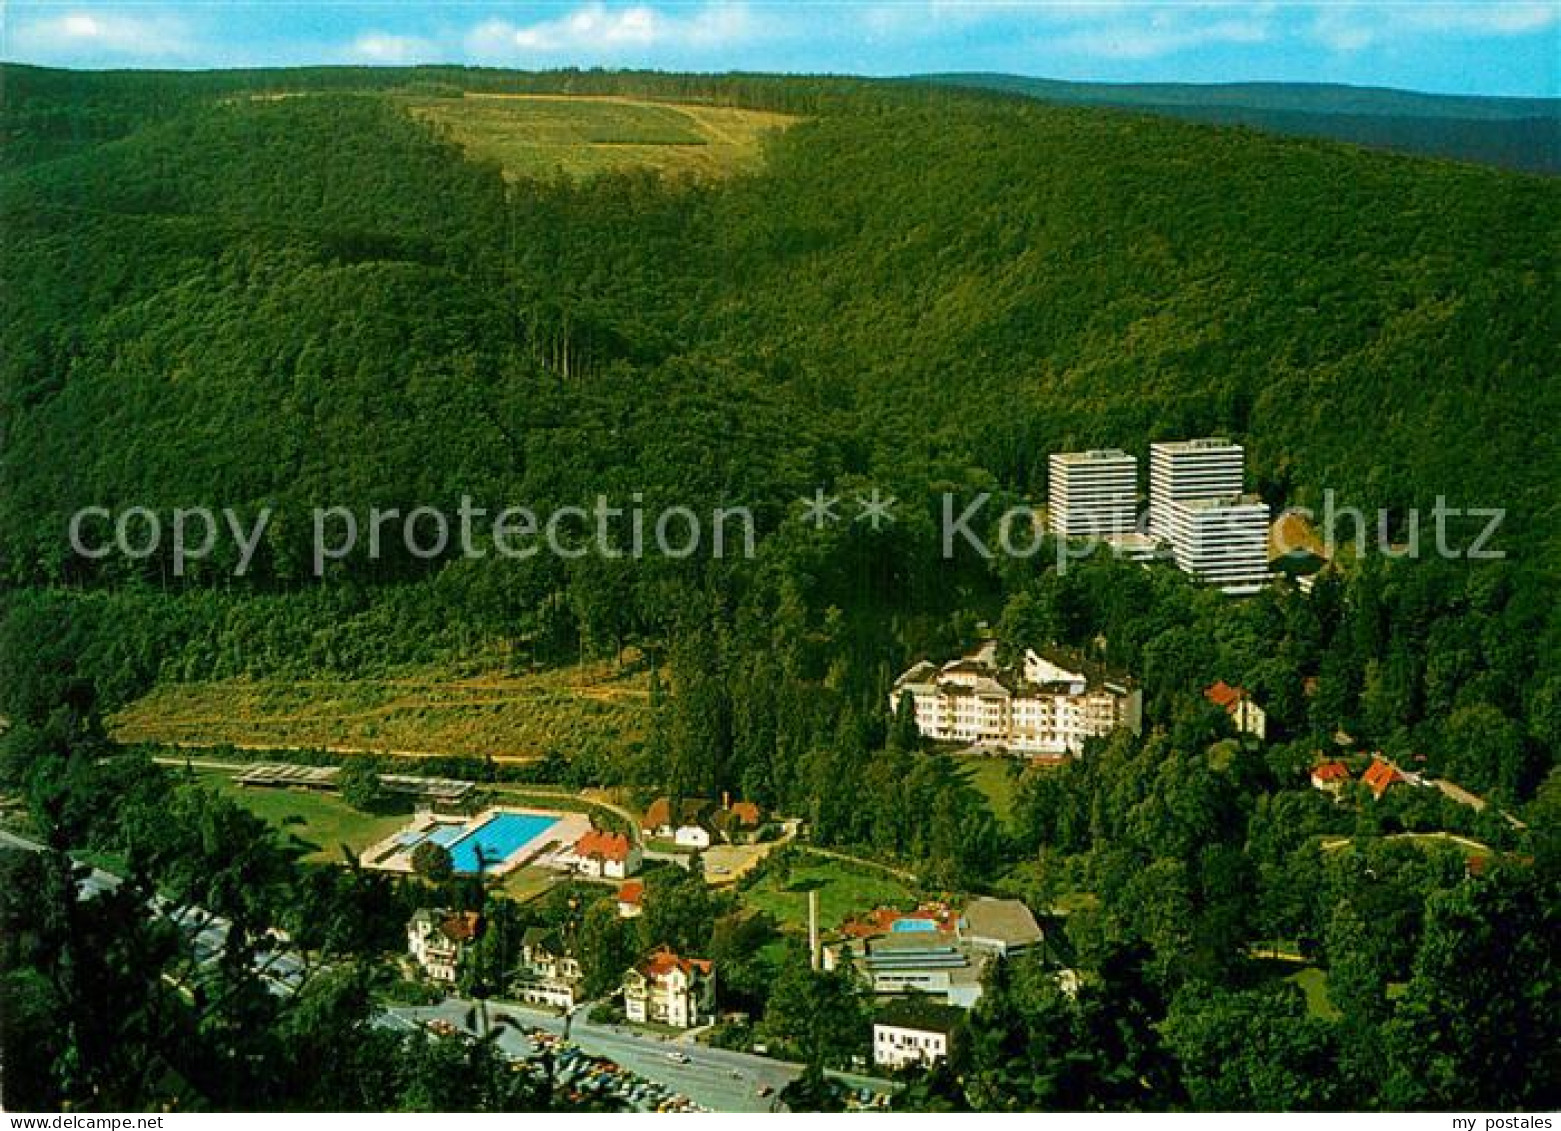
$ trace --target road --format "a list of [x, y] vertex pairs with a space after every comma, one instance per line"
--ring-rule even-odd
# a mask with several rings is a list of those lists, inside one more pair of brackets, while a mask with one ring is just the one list
[[[773, 1111], [779, 1091], [802, 1074], [802, 1065], [736, 1051], [709, 1047], [687, 1041], [589, 1021], [579, 1010], [570, 1021], [569, 1039], [589, 1054], [609, 1058], [635, 1074], [684, 1094], [704, 1108], [717, 1112], [751, 1113]], [[403, 1025], [416, 1025], [439, 1019], [462, 1029], [475, 1003], [453, 997], [433, 1007], [394, 1006], [386, 1011]], [[489, 1020], [507, 1016], [520, 1025], [562, 1035], [565, 1026], [563, 1017], [511, 1003], [489, 1002]], [[505, 1031], [498, 1038], [499, 1047], [511, 1055], [524, 1056], [531, 1052], [531, 1043], [521, 1034]], [[881, 1079], [832, 1072], [832, 1076], [853, 1087], [882, 1092], [892, 1087]], [[768, 1087], [772, 1094], [761, 1097], [758, 1090]]]

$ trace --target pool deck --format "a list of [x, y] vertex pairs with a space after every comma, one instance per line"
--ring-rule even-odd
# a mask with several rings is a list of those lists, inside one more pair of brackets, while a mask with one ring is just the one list
[[496, 816], [507, 813], [550, 818], [554, 823], [514, 850], [502, 861], [486, 870], [489, 876], [502, 876], [526, 864], [562, 869], [571, 866], [560, 859], [591, 827], [589, 819], [585, 814], [524, 807], [499, 806], [486, 809], [473, 817], [462, 820], [425, 813], [417, 816], [406, 826], [365, 850], [360, 857], [360, 864], [368, 869], [405, 874], [412, 873], [411, 848], [438, 827], [460, 829], [463, 836], [475, 830]]

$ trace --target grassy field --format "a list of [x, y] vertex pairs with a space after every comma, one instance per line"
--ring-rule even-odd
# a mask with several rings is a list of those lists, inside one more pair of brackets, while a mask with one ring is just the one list
[[461, 98], [403, 96], [401, 100], [413, 115], [433, 125], [476, 157], [498, 161], [508, 178], [564, 176], [582, 177], [634, 168], [648, 168], [662, 174], [711, 179], [754, 170], [761, 165], [764, 136], [796, 121], [787, 115], [733, 108], [650, 102], [611, 97], [469, 94]]
[[915, 895], [907, 886], [887, 876], [856, 870], [841, 862], [806, 856], [793, 864], [785, 878], [778, 881], [774, 874], [765, 875], [741, 895], [746, 907], [771, 914], [785, 928], [805, 931], [807, 924], [808, 890], [818, 890], [820, 926], [833, 929], [851, 915], [882, 905], [907, 905], [915, 903]]
[[342, 861], [341, 845], [345, 844], [357, 853], [387, 836], [408, 821], [409, 814], [373, 815], [360, 812], [336, 796], [283, 789], [259, 789], [238, 787], [227, 771], [198, 772], [201, 783], [225, 794], [310, 850], [305, 859], [315, 862], [337, 863]]
[[519, 676], [458, 677], [445, 672], [390, 680], [240, 680], [162, 686], [109, 719], [110, 733], [118, 741], [190, 746], [230, 745], [247, 748], [325, 748], [343, 752], [381, 751], [409, 755], [490, 755], [499, 760], [526, 760], [556, 749], [566, 756], [585, 741], [617, 748], [640, 738], [649, 701], [645, 674], [619, 676], [605, 663]]
[[1288, 980], [1300, 987], [1305, 995], [1308, 1013], [1313, 1016], [1327, 1020], [1336, 1020], [1341, 1015], [1328, 998], [1327, 975], [1325, 971], [1315, 966], [1308, 966], [1287, 977]]
[[974, 755], [961, 755], [956, 757], [966, 781], [987, 798], [989, 805], [1000, 821], [1006, 821], [1011, 813], [1014, 796], [1023, 768], [1022, 764], [1011, 758]]

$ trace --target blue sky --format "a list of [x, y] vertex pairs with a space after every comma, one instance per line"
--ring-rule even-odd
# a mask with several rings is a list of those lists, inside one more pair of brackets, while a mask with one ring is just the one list
[[1134, 0], [569, 0], [559, 3], [492, 3], [476, 0], [289, 3], [284, 0], [201, 0], [193, 3], [0, 0], [0, 58], [74, 67], [212, 67], [338, 63], [454, 62], [533, 69], [573, 65], [891, 75], [933, 71], [998, 71], [1067, 79], [1204, 82], [1262, 80], [1339, 82], [1453, 93], [1561, 96], [1561, 0], [1323, 0], [1309, 3]]

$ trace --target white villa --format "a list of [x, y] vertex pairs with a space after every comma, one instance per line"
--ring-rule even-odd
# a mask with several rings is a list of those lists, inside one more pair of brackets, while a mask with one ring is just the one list
[[523, 936], [520, 969], [513, 983], [513, 990], [522, 1002], [539, 1004], [567, 1011], [577, 1005], [577, 991], [583, 979], [582, 968], [557, 931], [544, 928], [529, 928]]
[[456, 981], [461, 957], [467, 945], [475, 939], [481, 927], [480, 918], [476, 912], [451, 912], [446, 909], [426, 909], [417, 910], [408, 924], [408, 952], [431, 980], [452, 985]]
[[715, 977], [713, 964], [709, 960], [682, 957], [663, 946], [626, 974], [622, 987], [625, 1015], [629, 1021], [637, 1023], [657, 1023], [680, 1029], [694, 1028], [712, 1019], [714, 1007]]
[[1075, 657], [1026, 649], [1020, 670], [998, 668], [995, 643], [989, 642], [973, 654], [937, 667], [923, 660], [900, 676], [891, 691], [890, 710], [895, 710], [903, 693], [911, 694], [918, 728], [924, 737], [1052, 757], [1076, 756], [1082, 752], [1085, 738], [1105, 735], [1120, 725], [1138, 733], [1141, 727], [1141, 692], [1125, 678], [1115, 678]]

